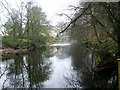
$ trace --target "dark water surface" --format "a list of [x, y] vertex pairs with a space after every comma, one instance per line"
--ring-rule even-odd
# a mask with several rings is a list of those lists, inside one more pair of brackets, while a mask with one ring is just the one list
[[110, 71], [112, 72], [109, 73], [105, 73], [101, 74], [95, 73], [93, 69], [95, 66], [95, 60], [94, 55], [93, 55], [91, 50], [89, 50], [85, 49], [78, 44], [74, 44], [70, 45], [69, 44], [59, 45], [54, 45], [56, 44], [49, 46], [40, 48], [30, 52], [28, 54], [24, 55], [18, 55], [11, 59], [5, 60], [0, 61], [0, 89], [5, 88], [109, 88], [112, 90], [117, 90], [118, 82], [117, 84], [118, 79], [117, 72]]

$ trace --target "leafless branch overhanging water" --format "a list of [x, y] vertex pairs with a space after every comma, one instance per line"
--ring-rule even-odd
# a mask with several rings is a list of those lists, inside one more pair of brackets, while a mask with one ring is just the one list
[[61, 33], [65, 32], [71, 25], [71, 24], [75, 24], [78, 19], [89, 9], [93, 2], [92, 2], [87, 6], [89, 7], [85, 8], [85, 10], [79, 15], [68, 24], [64, 30], [59, 33]]

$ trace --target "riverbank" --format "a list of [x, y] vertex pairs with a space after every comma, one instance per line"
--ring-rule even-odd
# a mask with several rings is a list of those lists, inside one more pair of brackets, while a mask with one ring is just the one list
[[23, 48], [13, 49], [15, 48], [5, 48], [5, 47], [1, 49], [0, 50], [0, 59], [2, 60], [3, 59], [7, 59], [15, 55], [28, 53], [30, 51], [37, 48], [42, 47], [48, 46], [52, 44], [49, 43], [47, 44], [45, 44], [34, 46]]
[[[22, 86], [24, 86], [24, 88], [29, 87], [28, 83], [31, 83], [31, 85], [38, 87], [38, 84], [41, 85], [41, 83], [43, 83], [45, 87], [43, 88], [47, 88], [48, 86], [48, 85], [52, 88], [57, 88], [53, 86], [56, 85], [58, 88], [65, 87], [68, 85], [68, 88], [75, 87], [71, 86], [77, 84], [77, 89], [79, 84], [80, 88], [82, 84], [83, 88], [85, 84], [88, 89], [88, 86], [95, 88], [95, 87], [98, 88], [97, 86], [104, 87], [108, 85], [109, 84], [103, 82], [107, 82], [111, 80], [111, 78], [116, 76], [116, 73], [113, 77], [112, 73], [108, 74], [109, 73], [100, 73], [103, 75], [100, 75], [96, 73], [94, 73], [94, 70], [91, 70], [93, 67], [92, 57], [90, 57], [91, 53], [91, 51], [79, 46], [78, 44], [73, 44], [70, 46], [61, 46], [57, 47], [55, 46], [51, 47], [48, 46], [29, 51], [29, 52], [23, 55], [16, 55], [13, 57], [9, 58], [9, 60], [6, 59], [0, 62], [1, 66], [1, 72], [5, 72], [2, 77], [1, 79], [1, 83], [5, 83], [4, 82], [5, 79], [2, 78], [6, 77], [7, 79], [6, 83], [7, 84], [4, 84], [5, 89], [8, 85], [12, 87], [14, 87], [17, 85], [13, 82], [17, 82], [19, 78], [20, 81], [18, 83], [18, 88]], [[91, 82], [92, 80], [92, 84], [88, 84]], [[62, 82], [66, 82], [62, 84], [61, 85]], [[24, 85], [21, 85], [21, 83], [23, 84], [24, 82]], [[36, 81], [37, 83], [33, 83]], [[11, 81], [11, 82], [8, 81], [12, 80]], [[70, 84], [70, 85], [68, 84], [69, 82]], [[50, 83], [53, 82], [55, 83]], [[93, 85], [95, 86], [90, 86]], [[30, 80], [31, 78], [31, 82]]]
[[0, 58], [5, 59], [6, 59], [11, 57], [15, 55], [28, 53], [30, 51], [36, 48], [47, 46], [48, 45], [40, 45], [33, 47], [21, 48], [17, 49], [11, 48], [6, 48], [0, 49], [0, 53], [2, 57]]
[[100, 73], [100, 74], [103, 73], [116, 71], [118, 66], [117, 60], [117, 56], [114, 54], [110, 52], [102, 50], [95, 50], [93, 53], [95, 57], [96, 65], [95, 69], [94, 67], [95, 72]]
[[4, 49], [1, 49], [0, 52], [2, 56], [2, 59], [6, 59], [11, 57], [15, 55], [27, 53], [28, 51], [32, 50], [32, 48], [30, 49], [21, 49], [23, 48], [17, 49], [8, 48]]
[[[117, 62], [116, 57], [114, 53], [108, 52], [102, 49], [99, 49], [90, 47], [90, 45], [88, 44], [83, 44], [81, 45], [92, 50], [95, 57], [96, 63], [96, 67], [93, 69], [97, 72], [107, 72], [105, 71], [109, 72], [108, 71], [116, 68], [117, 64]], [[47, 45], [41, 45], [33, 47], [25, 48], [14, 49], [10, 48], [2, 49], [1, 48], [0, 53], [2, 53], [2, 58], [5, 59], [9, 58], [15, 55], [28, 53], [30, 51], [37, 48], [45, 46], [50, 46], [50, 44], [45, 44]]]
[[107, 39], [106, 41], [104, 40], [101, 44], [97, 42], [93, 41], [89, 41], [89, 42], [82, 43], [83, 48], [84, 47], [92, 50], [95, 57], [95, 60], [96, 64], [95, 69], [94, 67], [95, 72], [100, 73], [110, 72], [116, 70], [117, 68], [117, 44], [114, 42]]

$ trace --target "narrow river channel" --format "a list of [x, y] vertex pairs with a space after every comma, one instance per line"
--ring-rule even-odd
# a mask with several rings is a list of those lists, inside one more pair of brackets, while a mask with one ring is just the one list
[[82, 47], [81, 48], [79, 44], [55, 44], [48, 46], [36, 49], [36, 50], [31, 51], [28, 53], [24, 55], [17, 55], [9, 59], [0, 61], [0, 89], [5, 88], [113, 88], [110, 90], [117, 90], [118, 86], [118, 76], [116, 71], [114, 72], [99, 74], [94, 72], [95, 62], [95, 56], [93, 55], [91, 50], [86, 49]]

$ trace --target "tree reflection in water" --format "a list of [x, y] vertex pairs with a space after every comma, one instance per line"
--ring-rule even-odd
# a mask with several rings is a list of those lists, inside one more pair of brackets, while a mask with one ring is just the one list
[[[4, 84], [3, 82], [3, 88], [10, 87], [18, 88], [22, 87], [22, 88], [26, 87], [30, 88], [37, 87], [39, 88], [44, 86], [43, 85], [42, 83], [46, 80], [49, 79], [49, 75], [51, 72], [50, 68], [51, 62], [44, 58], [44, 56], [49, 56], [50, 53], [48, 49], [47, 53], [43, 53], [47, 50], [44, 48], [40, 48], [40, 49], [33, 51], [29, 53], [23, 57], [24, 56], [18, 56], [14, 58], [14, 62], [11, 62], [8, 67], [7, 70], [7, 77], [6, 79]], [[5, 84], [6, 83], [10, 84], [9, 85]]]
[[[2, 87], [5, 88], [9, 87], [10, 88], [40, 88], [44, 87], [51, 88], [58, 87], [81, 88], [107, 88], [116, 90], [117, 88], [117, 82], [118, 78], [117, 73], [118, 72], [110, 70], [112, 71], [110, 72], [100, 74], [95, 72], [93, 68], [94, 66], [95, 68], [95, 60], [94, 55], [93, 55], [91, 50], [86, 49], [82, 47], [80, 47], [80, 44], [72, 44], [72, 45], [64, 47], [50, 47], [40, 48], [36, 50], [32, 51], [27, 54], [23, 56], [17, 56], [13, 59], [2, 61], [0, 61], [1, 70], [0, 77], [0, 82], [2, 83]], [[1, 89], [1, 84], [0, 87]]]
[[95, 63], [94, 60], [95, 62], [94, 56], [90, 50], [87, 50], [82, 47], [81, 48], [79, 44], [73, 44], [72, 46], [71, 44], [69, 51], [70, 49], [69, 54], [71, 56], [72, 60], [73, 69], [74, 69], [76, 73], [72, 74], [72, 72], [69, 77], [65, 77], [66, 80], [69, 85], [65, 87], [78, 88], [76, 87], [81, 88], [106, 88], [117, 90], [118, 86], [117, 85], [117, 79], [118, 81], [117, 77], [118, 79], [117, 72], [115, 71], [108, 72], [106, 73], [102, 73], [100, 74], [95, 72], [93, 68]]

